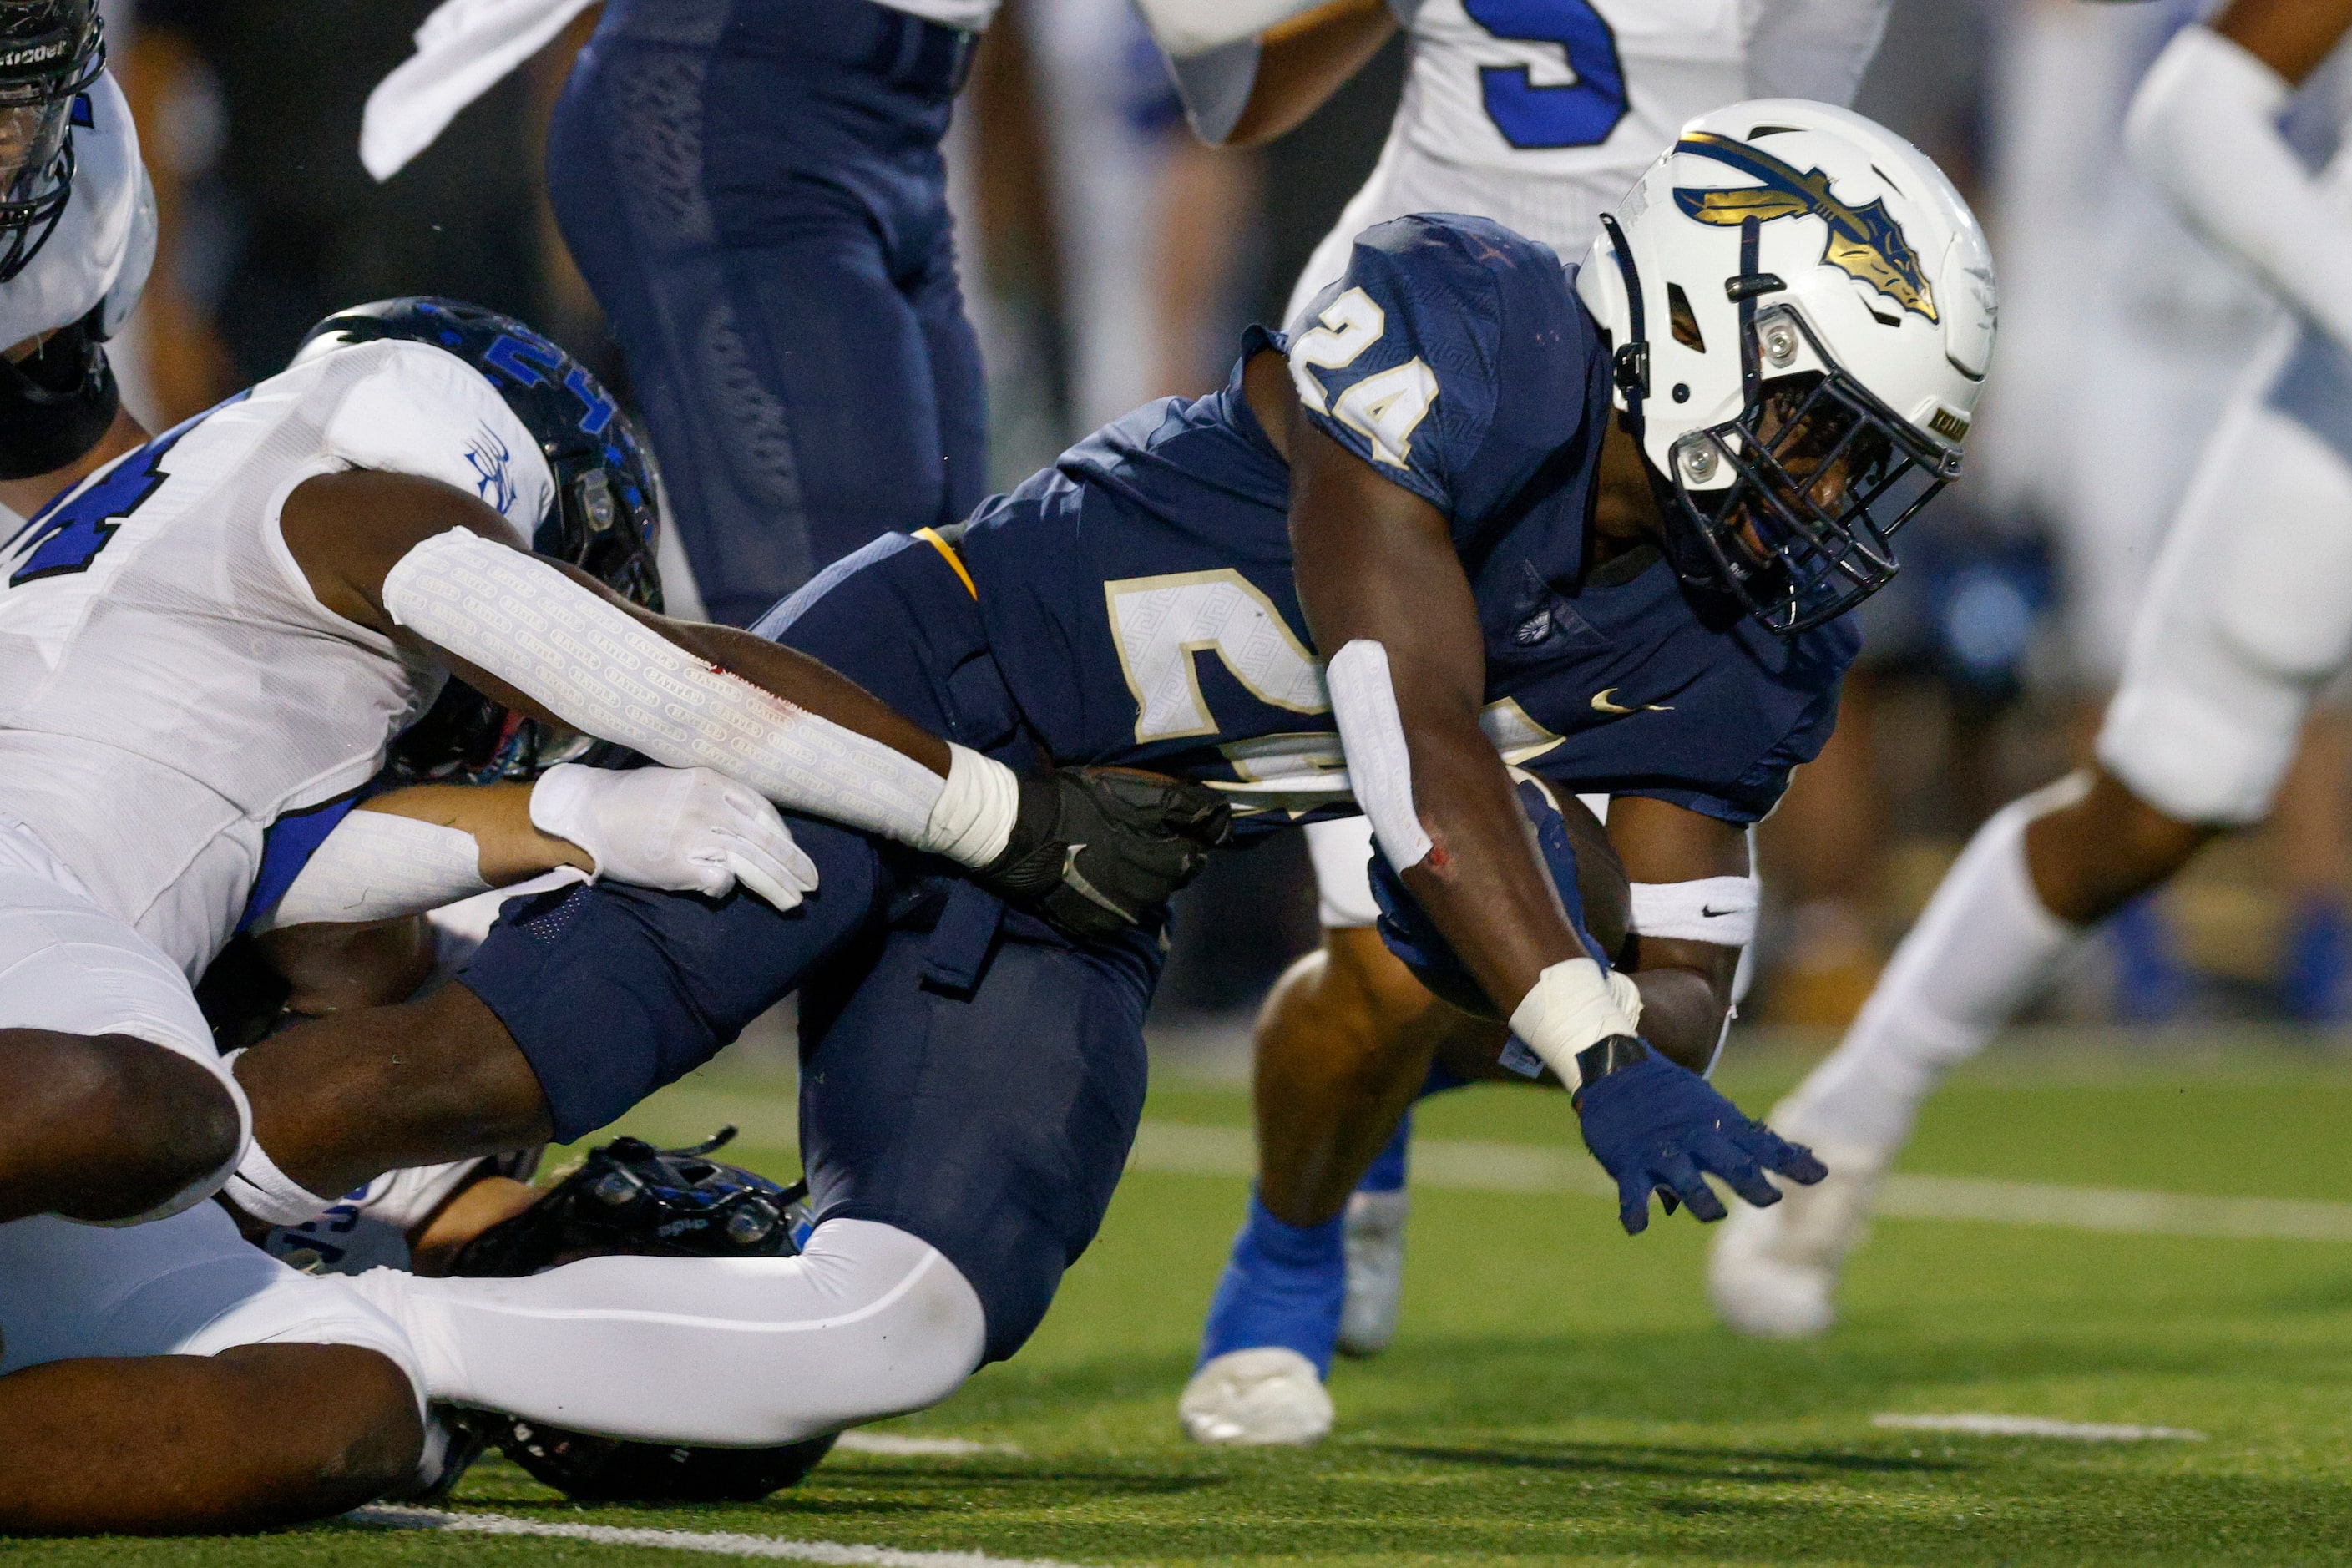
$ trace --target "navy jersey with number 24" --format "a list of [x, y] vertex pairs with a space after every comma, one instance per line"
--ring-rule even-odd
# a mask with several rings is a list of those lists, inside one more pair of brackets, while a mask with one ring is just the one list
[[[1689, 590], [1648, 546], [1592, 566], [1590, 528], [1601, 440], [1611, 417], [1605, 345], [1553, 252], [1483, 218], [1420, 215], [1379, 225], [1357, 239], [1348, 274], [1319, 297], [1294, 341], [1254, 327], [1243, 352], [1283, 351], [1307, 415], [1322, 431], [1444, 514], [1474, 594], [1485, 637], [1487, 732], [1512, 761], [1580, 792], [1652, 795], [1734, 823], [1759, 819], [1827, 739], [1857, 637], [1843, 622], [1782, 640], [1716, 597]], [[1058, 763], [1118, 763], [1249, 786], [1239, 802], [1266, 826], [1317, 807], [1316, 777], [1342, 765], [1322, 669], [1297, 597], [1288, 527], [1289, 471], [1246, 405], [1239, 370], [1220, 393], [1151, 404], [1081, 440], [1047, 470], [982, 505], [956, 540], [958, 562], [898, 536], [847, 560], [773, 612], [761, 629], [863, 676], [878, 617], [935, 621], [944, 615], [860, 604], [859, 580], [920, 571], [948, 584], [976, 616], [986, 677], [972, 670], [976, 640], [932, 625], [906, 629], [936, 650], [929, 678], [952, 720], [960, 694], [985, 686], [1036, 749]]]

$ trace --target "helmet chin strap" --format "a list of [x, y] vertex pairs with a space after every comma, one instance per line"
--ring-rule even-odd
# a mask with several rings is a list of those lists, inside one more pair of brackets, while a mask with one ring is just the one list
[[1602, 213], [1601, 222], [1611, 241], [1612, 252], [1622, 278], [1628, 303], [1628, 341], [1616, 349], [1612, 362], [1612, 377], [1625, 398], [1627, 425], [1638, 445], [1644, 439], [1644, 405], [1649, 384], [1650, 353], [1646, 336], [1644, 310], [1639, 278], [1625, 237], [1613, 214]]

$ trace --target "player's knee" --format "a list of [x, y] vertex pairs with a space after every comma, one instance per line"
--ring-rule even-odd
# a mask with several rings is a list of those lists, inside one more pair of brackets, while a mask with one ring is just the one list
[[847, 1406], [837, 1413], [841, 1422], [865, 1422], [928, 1408], [954, 1394], [980, 1365], [989, 1341], [989, 1315], [974, 1285], [946, 1256], [907, 1231], [879, 1222], [843, 1220], [822, 1224], [812, 1236], [803, 1261], [845, 1318], [859, 1322], [859, 1331], [835, 1346], [835, 1354], [854, 1364], [855, 1375], [844, 1381]]
[[2139, 795], [2129, 784], [2103, 767], [2094, 772], [2089, 788], [2074, 803], [2033, 817], [2026, 827], [2027, 861], [2036, 893], [2053, 914], [2074, 924], [2089, 924], [2105, 918], [2124, 904], [2164, 882], [2221, 829], [2213, 826], [2182, 820]]
[[1323, 981], [1325, 990], [1359, 1013], [1367, 1034], [1385, 1045], [1424, 1021], [1440, 1004], [1402, 962], [1388, 950], [1374, 927], [1326, 930], [1322, 953], [1328, 965]]
[[240, 1152], [245, 1129], [236, 1099], [215, 1070], [175, 1050], [128, 1036], [81, 1037], [48, 1031], [0, 1029], [0, 1058], [12, 1087], [5, 1137], [0, 1137], [0, 1190], [21, 1196], [22, 1204], [0, 1197], [11, 1218], [24, 1202], [83, 1221], [120, 1220], [163, 1207], [208, 1178], [225, 1174]]

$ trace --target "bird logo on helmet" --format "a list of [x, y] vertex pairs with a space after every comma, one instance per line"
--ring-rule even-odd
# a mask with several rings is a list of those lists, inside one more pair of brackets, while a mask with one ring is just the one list
[[1695, 119], [1612, 214], [1577, 279], [1578, 291], [1614, 342], [1613, 400], [1648, 462], [1668, 518], [1664, 548], [1686, 583], [1731, 596], [1768, 629], [1790, 637], [1849, 612], [1896, 574], [1894, 536], [1955, 479], [1990, 360], [1998, 314], [1993, 268], [1984, 234], [1958, 192], [1927, 156], [1866, 118], [1823, 104], [1782, 99], [1734, 105]]
[[103, 28], [95, 0], [0, 0], [0, 283], [16, 277], [37, 255], [60, 221], [70, 197], [75, 164], [71, 133], [77, 102], [101, 74], [105, 59]]
[[[530, 521], [534, 552], [580, 568], [633, 603], [658, 612], [663, 602], [655, 555], [661, 510], [661, 482], [650, 445], [593, 374], [567, 352], [511, 316], [446, 298], [410, 297], [362, 304], [326, 318], [305, 333], [295, 363], [349, 346], [386, 340], [420, 342], [453, 354], [483, 376], [537, 443], [553, 482], [553, 498], [544, 517]], [[517, 714], [453, 678], [433, 707], [404, 732], [393, 749], [389, 770], [395, 780], [479, 783], [533, 775], [561, 762], [593, 761], [611, 749], [583, 735]], [[467, 454], [487, 486], [504, 483], [497, 470], [510, 454], [484, 449]]]

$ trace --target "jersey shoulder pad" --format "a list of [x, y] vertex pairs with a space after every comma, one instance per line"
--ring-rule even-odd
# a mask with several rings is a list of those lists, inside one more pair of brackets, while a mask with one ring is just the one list
[[1445, 512], [1460, 536], [1485, 506], [1517, 489], [1530, 455], [1547, 453], [1570, 439], [1586, 418], [1585, 370], [1598, 342], [1553, 251], [1488, 219], [1454, 215], [1412, 215], [1374, 226], [1357, 237], [1347, 273], [1316, 298], [1288, 335], [1288, 362], [1302, 402], [1317, 426], [1395, 481]]
[[428, 344], [387, 340], [343, 348], [316, 363], [331, 378], [341, 372], [352, 378], [339, 388], [320, 387], [335, 404], [325, 418], [323, 454], [353, 467], [430, 478], [475, 494], [514, 524], [525, 549], [554, 501], [553, 478], [545, 458], [520, 419], [481, 374], [458, 357]]

